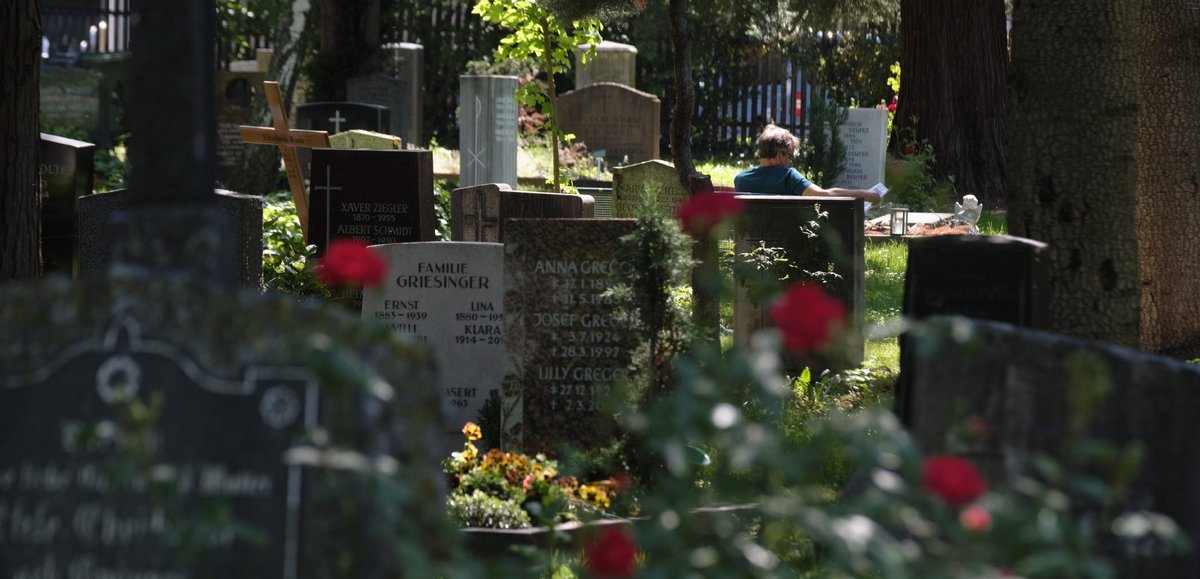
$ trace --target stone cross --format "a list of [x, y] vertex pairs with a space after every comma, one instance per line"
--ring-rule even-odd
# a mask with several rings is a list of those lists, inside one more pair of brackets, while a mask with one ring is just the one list
[[282, 99], [277, 82], [265, 81], [264, 88], [272, 117], [273, 127], [257, 127], [241, 126], [240, 131], [244, 142], [248, 144], [263, 144], [279, 146], [302, 230], [307, 241], [308, 235], [308, 204], [304, 182], [296, 147], [319, 148], [330, 148], [328, 134], [323, 131], [297, 130], [290, 129], [283, 107]]
[[335, 110], [335, 115], [327, 119], [334, 124], [334, 132], [338, 133], [342, 132], [340, 125], [347, 119], [341, 115], [339, 110]]

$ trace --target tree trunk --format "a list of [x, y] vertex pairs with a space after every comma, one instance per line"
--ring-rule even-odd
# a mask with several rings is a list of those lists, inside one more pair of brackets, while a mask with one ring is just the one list
[[[1004, 0], [901, 0], [901, 92], [894, 122], [898, 136], [901, 129], [912, 127], [917, 139], [929, 141], [936, 159], [933, 170], [938, 177], [953, 176], [958, 195], [973, 194], [987, 206], [1002, 204], [1005, 191], [1005, 159], [1006, 119], [1004, 97], [1007, 61]], [[898, 151], [903, 144], [893, 138], [893, 149]]]
[[0, 282], [36, 278], [41, 274], [40, 242], [41, 208], [38, 173], [40, 48], [42, 32], [37, 0], [7, 0], [0, 4], [0, 69], [5, 72], [5, 81], [0, 83], [0, 197]]
[[317, 100], [336, 101], [346, 101], [346, 80], [367, 74], [377, 69], [380, 50], [381, 0], [321, 0], [319, 51], [318, 59], [323, 65], [314, 70], [313, 87]]
[[1142, 84], [1138, 142], [1140, 146], [1137, 225], [1141, 289], [1141, 349], [1186, 358], [1200, 358], [1200, 270], [1194, 262], [1200, 254], [1200, 128], [1200, 111], [1193, 102], [1200, 91], [1200, 5], [1186, 0], [1144, 0], [1142, 9], [1141, 60]]
[[1049, 291], [1052, 329], [1061, 333], [1136, 347], [1139, 333], [1138, 252], [1135, 224], [1138, 169], [1139, 2], [1118, 1], [1058, 0], [1051, 2], [1018, 2], [1014, 14], [1010, 87], [1011, 139], [1007, 150], [1009, 190], [1009, 232], [1049, 243], [1051, 275]]
[[[296, 0], [292, 2], [292, 11], [283, 15], [286, 20], [279, 23], [272, 40], [274, 49], [266, 79], [278, 81], [283, 99], [283, 109], [289, 112], [311, 35], [307, 24], [311, 8], [310, 0]], [[238, 167], [230, 183], [231, 189], [246, 194], [263, 195], [276, 189], [279, 181], [280, 154], [277, 147], [257, 145], [243, 147]], [[255, 123], [260, 126], [272, 126], [272, 119], [266, 99], [262, 96], [256, 100], [254, 111]], [[259, 95], [263, 94], [262, 87], [258, 87]]]
[[554, 63], [551, 28], [548, 14], [543, 14], [541, 22], [541, 30], [543, 37], [543, 66], [547, 76], [547, 99], [549, 107], [547, 118], [550, 130], [550, 150], [552, 158], [552, 169], [553, 191], [561, 193], [562, 185], [560, 178], [559, 129], [557, 118], [557, 92], [554, 70]]

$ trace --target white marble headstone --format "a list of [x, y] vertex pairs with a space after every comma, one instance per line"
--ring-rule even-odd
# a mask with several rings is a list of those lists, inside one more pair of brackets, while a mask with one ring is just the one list
[[846, 168], [833, 184], [819, 184], [826, 187], [830, 186], [857, 189], [868, 189], [884, 180], [887, 138], [887, 110], [871, 108], [850, 108], [845, 122], [840, 128], [839, 134], [846, 148]]

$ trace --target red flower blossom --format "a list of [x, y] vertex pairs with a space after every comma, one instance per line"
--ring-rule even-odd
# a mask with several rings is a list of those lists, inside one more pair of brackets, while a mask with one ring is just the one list
[[888, 104], [886, 108], [888, 111], [894, 113], [896, 109], [896, 105], [894, 104]]
[[586, 569], [594, 576], [599, 577], [633, 577], [636, 569], [636, 544], [627, 532], [623, 525], [611, 524], [605, 526], [598, 537], [591, 540], [584, 548], [584, 557]]
[[910, 145], [905, 147], [904, 152], [907, 155], [912, 155], [916, 152], [915, 151], [914, 147]]
[[770, 314], [775, 326], [782, 331], [787, 349], [795, 354], [803, 354], [822, 348], [836, 331], [844, 325], [846, 314], [844, 304], [830, 297], [817, 285], [809, 283], [798, 283], [789, 287], [780, 299], [771, 306]]
[[980, 533], [986, 532], [991, 528], [992, 520], [989, 512], [983, 507], [977, 505], [973, 505], [964, 509], [960, 514], [960, 522], [964, 528], [970, 531]]
[[709, 232], [727, 217], [740, 213], [744, 206], [744, 202], [733, 195], [724, 193], [715, 193], [711, 191], [704, 191], [691, 195], [687, 201], [678, 207], [677, 216], [686, 231], [694, 235], [705, 234]]
[[386, 274], [386, 265], [383, 259], [363, 242], [349, 239], [338, 239], [331, 243], [316, 271], [317, 278], [324, 284], [331, 287], [356, 286], [373, 286], [381, 284]]
[[986, 493], [986, 483], [976, 468], [968, 461], [953, 456], [934, 456], [926, 459], [923, 466], [924, 485], [927, 491], [938, 496], [947, 504], [958, 505], [969, 503]]

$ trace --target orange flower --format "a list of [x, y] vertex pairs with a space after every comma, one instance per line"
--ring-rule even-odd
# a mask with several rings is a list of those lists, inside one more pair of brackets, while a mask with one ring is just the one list
[[953, 456], [935, 456], [925, 459], [923, 467], [924, 483], [926, 490], [937, 496], [949, 505], [961, 505], [974, 501], [986, 492], [986, 483], [976, 468], [968, 461]]
[[623, 525], [611, 524], [605, 526], [601, 533], [584, 547], [585, 566], [592, 575], [598, 577], [633, 577], [636, 570], [636, 544], [627, 532]]
[[991, 528], [992, 520], [989, 512], [983, 507], [977, 505], [973, 505], [964, 509], [960, 514], [960, 522], [964, 528], [970, 531], [980, 533], [986, 532]]
[[482, 436], [481, 428], [473, 422], [467, 422], [462, 429], [462, 433], [466, 436], [469, 441], [474, 441], [479, 440]]
[[727, 217], [741, 213], [745, 203], [732, 194], [724, 193], [715, 193], [711, 191], [702, 191], [694, 194], [677, 209], [677, 216], [686, 231], [695, 236], [708, 233]]
[[844, 325], [846, 314], [842, 303], [830, 297], [818, 285], [802, 282], [789, 287], [780, 299], [771, 306], [770, 313], [773, 322], [782, 331], [787, 349], [795, 354], [803, 354], [823, 348], [834, 333]]
[[382, 257], [368, 248], [367, 244], [360, 241], [349, 239], [338, 239], [331, 243], [316, 270], [317, 279], [329, 287], [361, 286], [375, 286], [381, 284], [386, 274], [386, 265]]

